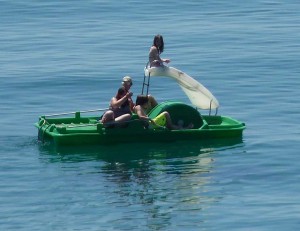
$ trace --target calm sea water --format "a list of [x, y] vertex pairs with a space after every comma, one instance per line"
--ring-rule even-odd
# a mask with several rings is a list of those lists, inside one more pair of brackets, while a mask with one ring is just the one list
[[[7, 230], [300, 230], [300, 178], [299, 169], [300, 127], [299, 122], [300, 64], [300, 4], [295, 0], [278, 1], [274, 0], [248, 1], [107, 1], [101, 0], [79, 1], [10, 1], [2, 0], [0, 10], [0, 114], [1, 118], [0, 147], [0, 230]], [[42, 114], [104, 108], [118, 87], [123, 76], [130, 75], [134, 80], [133, 91], [136, 95], [141, 92], [143, 71], [153, 36], [158, 33], [163, 34], [165, 41], [165, 51], [162, 56], [171, 59], [171, 65], [194, 77], [212, 91], [221, 104], [219, 114], [229, 115], [248, 124], [242, 141], [190, 142], [143, 144], [130, 144], [101, 147], [54, 150], [51, 146], [40, 144], [37, 140], [37, 132], [33, 125]], [[166, 79], [153, 79], [150, 91], [158, 100], [175, 99], [188, 103], [187, 99], [178, 86]]]

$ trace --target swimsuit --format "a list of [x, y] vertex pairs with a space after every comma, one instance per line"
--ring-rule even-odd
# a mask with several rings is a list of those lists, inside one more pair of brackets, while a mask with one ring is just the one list
[[114, 108], [110, 106], [110, 111], [111, 109], [114, 113], [115, 118], [116, 118], [122, 115], [127, 114], [132, 114], [131, 110], [130, 109], [130, 105], [129, 100], [126, 100], [120, 107], [116, 108]]

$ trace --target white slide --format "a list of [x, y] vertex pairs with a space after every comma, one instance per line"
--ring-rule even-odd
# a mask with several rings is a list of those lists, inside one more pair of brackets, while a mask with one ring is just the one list
[[219, 107], [219, 103], [217, 99], [213, 96], [211, 92], [200, 83], [185, 73], [172, 67], [162, 66], [163, 67], [159, 67], [145, 68], [145, 75], [148, 76], [161, 76], [169, 77], [177, 81], [177, 82], [188, 97], [193, 105], [201, 109], [215, 109]]

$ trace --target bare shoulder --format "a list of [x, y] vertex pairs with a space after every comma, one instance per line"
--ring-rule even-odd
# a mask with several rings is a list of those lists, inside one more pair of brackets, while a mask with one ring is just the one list
[[117, 101], [117, 98], [116, 97], [112, 97], [111, 99], [111, 103], [113, 103]]
[[151, 46], [150, 51], [151, 52], [157, 52], [157, 48], [155, 46]]

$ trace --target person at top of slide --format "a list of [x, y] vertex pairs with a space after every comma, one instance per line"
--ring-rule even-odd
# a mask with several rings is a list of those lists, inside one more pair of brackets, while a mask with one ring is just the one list
[[170, 61], [170, 59], [162, 59], [160, 56], [160, 55], [164, 50], [164, 43], [163, 36], [159, 34], [154, 37], [152, 46], [151, 47], [149, 53], [149, 63], [150, 67], [157, 67], [162, 66], [164, 62], [167, 63], [171, 62]]

